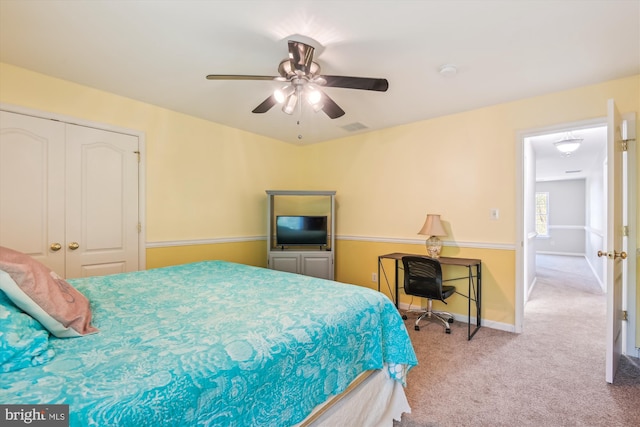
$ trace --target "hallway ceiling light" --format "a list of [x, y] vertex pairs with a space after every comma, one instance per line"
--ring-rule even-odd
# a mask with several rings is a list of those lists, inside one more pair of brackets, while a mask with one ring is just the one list
[[451, 64], [444, 64], [446, 65], [442, 65], [439, 69], [439, 73], [444, 77], [452, 77], [456, 75], [458, 71], [457, 67], [455, 65]]
[[565, 137], [555, 142], [554, 141], [554, 145], [558, 151], [560, 151], [563, 155], [567, 156], [571, 154], [577, 150], [580, 146], [583, 140], [582, 138], [575, 137], [570, 131]]

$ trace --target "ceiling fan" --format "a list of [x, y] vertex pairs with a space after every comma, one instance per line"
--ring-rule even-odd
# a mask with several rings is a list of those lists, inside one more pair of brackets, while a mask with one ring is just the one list
[[313, 61], [314, 47], [302, 42], [289, 40], [288, 42], [289, 58], [280, 62], [278, 69], [279, 76], [239, 75], [222, 75], [212, 74], [205, 77], [210, 80], [265, 80], [280, 81], [285, 84], [253, 109], [252, 113], [265, 113], [278, 103], [283, 104], [282, 110], [288, 114], [293, 114], [297, 106], [302, 109], [302, 101], [306, 100], [316, 112], [322, 110], [332, 119], [343, 116], [346, 112], [332, 100], [320, 87], [332, 87], [385, 92], [389, 88], [387, 79], [376, 78], [320, 75], [320, 66]]

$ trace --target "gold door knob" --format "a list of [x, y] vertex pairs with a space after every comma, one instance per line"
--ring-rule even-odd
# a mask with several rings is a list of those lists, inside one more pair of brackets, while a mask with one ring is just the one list
[[611, 259], [621, 258], [623, 260], [627, 258], [627, 253], [624, 251], [620, 252], [614, 251], [615, 252], [610, 252], [598, 251], [597, 254], [598, 257], [606, 256]]
[[619, 258], [623, 259], [623, 260], [627, 258], [627, 253], [624, 251], [620, 252], [614, 251], [614, 255], [613, 258]]
[[50, 245], [50, 249], [55, 252], [56, 251], [60, 250], [62, 247], [63, 246], [59, 243], [54, 243]]
[[70, 250], [75, 250], [79, 248], [79, 244], [76, 242], [71, 242], [68, 246]]

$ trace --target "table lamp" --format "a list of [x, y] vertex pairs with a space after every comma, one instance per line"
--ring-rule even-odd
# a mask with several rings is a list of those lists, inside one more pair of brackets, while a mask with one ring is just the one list
[[418, 234], [430, 236], [426, 241], [427, 255], [432, 258], [438, 258], [440, 254], [442, 246], [442, 242], [437, 236], [446, 236], [446, 233], [440, 220], [440, 215], [432, 214], [427, 214], [425, 222]]

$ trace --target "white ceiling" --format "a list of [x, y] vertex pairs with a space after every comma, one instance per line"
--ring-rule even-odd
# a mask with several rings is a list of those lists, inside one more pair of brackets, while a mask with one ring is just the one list
[[[0, 61], [294, 144], [309, 144], [524, 98], [623, 77], [640, 74], [640, 0], [518, 0], [489, 1], [485, 0], [377, 0], [271, 1], [267, 0], [199, 1], [156, 1], [0, 0]], [[324, 114], [303, 110], [302, 115], [287, 116], [277, 107], [262, 115], [250, 111], [272, 93], [277, 83], [268, 81], [206, 81], [206, 74], [277, 75], [277, 65], [287, 57], [287, 40], [298, 34], [316, 41], [315, 60], [321, 64], [323, 74], [388, 78], [390, 88], [385, 93], [335, 88], [324, 89], [347, 113], [334, 121]], [[455, 64], [458, 74], [447, 78], [438, 73], [443, 64]], [[344, 128], [359, 123], [368, 129], [350, 132]]]
[[[536, 180], [541, 181], [573, 179], [580, 179], [597, 174], [603, 173], [603, 163], [606, 158], [607, 129], [606, 125], [576, 129], [568, 129], [568, 131], [556, 132], [527, 138], [527, 142], [532, 145], [536, 158]], [[577, 150], [569, 155], [563, 155], [556, 148], [553, 143], [569, 136], [583, 140]]]

